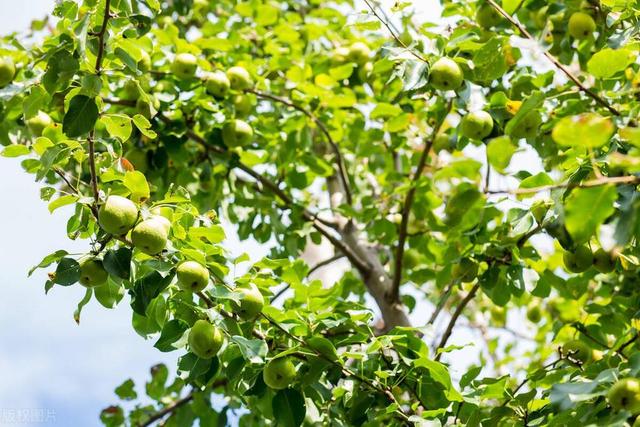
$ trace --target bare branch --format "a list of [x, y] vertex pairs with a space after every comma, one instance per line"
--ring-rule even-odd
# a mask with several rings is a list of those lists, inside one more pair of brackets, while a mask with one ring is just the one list
[[[470, 291], [467, 295], [460, 303], [456, 309], [436, 349], [436, 351], [443, 348], [446, 344], [452, 333], [454, 327], [458, 319], [466, 307], [475, 296], [480, 286], [480, 282], [477, 282]], [[435, 361], [439, 361], [443, 352], [438, 352], [435, 357]]]
[[[543, 54], [549, 61], [566, 75], [579, 89], [605, 108], [612, 114], [617, 116], [621, 115], [619, 111], [613, 107], [606, 101], [594, 92], [588, 88], [574, 75], [570, 72], [568, 68], [564, 65], [548, 51], [543, 50]], [[523, 36], [532, 41], [536, 41], [536, 39], [529, 33], [525, 27], [493, 0], [484, 0], [489, 4], [498, 12], [503, 16], [514, 26], [518, 29]]]
[[105, 45], [105, 41], [104, 41], [108, 25], [108, 22], [111, 16], [110, 11], [110, 6], [111, 0], [106, 0], [103, 21], [101, 28], [97, 34], [98, 40], [98, 52], [96, 57], [95, 70], [95, 74], [101, 74], [102, 62], [104, 53]]

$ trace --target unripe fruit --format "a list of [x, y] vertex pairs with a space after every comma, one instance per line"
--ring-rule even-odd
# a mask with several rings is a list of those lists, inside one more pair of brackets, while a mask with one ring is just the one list
[[462, 70], [456, 62], [449, 58], [444, 57], [436, 61], [432, 67], [430, 73], [430, 82], [433, 87], [439, 90], [456, 90], [462, 85], [464, 78]]
[[28, 127], [33, 135], [37, 136], [41, 136], [45, 128], [53, 124], [53, 121], [50, 116], [46, 113], [42, 111], [38, 111], [36, 115], [26, 120], [27, 127]]
[[124, 197], [113, 195], [108, 197], [103, 205], [99, 209], [98, 221], [100, 226], [105, 232], [118, 236], [126, 234], [135, 224], [138, 218], [138, 208], [132, 201]]
[[418, 266], [422, 261], [422, 254], [416, 249], [411, 248], [406, 250], [404, 254], [404, 265], [406, 269], [412, 269]]
[[462, 282], [469, 282], [473, 281], [476, 277], [478, 273], [478, 264], [471, 259], [467, 258], [462, 258], [460, 262], [454, 265], [452, 271], [452, 276], [454, 279], [458, 279]]
[[569, 272], [580, 273], [585, 271], [590, 268], [593, 264], [593, 255], [589, 247], [585, 245], [581, 245], [576, 248], [573, 252], [566, 251], [563, 255], [563, 260], [566, 268]]
[[511, 135], [515, 138], [522, 138], [527, 139], [536, 137], [538, 134], [539, 128], [542, 123], [542, 119], [539, 112], [535, 110], [530, 112], [525, 115], [517, 126], [511, 131]]
[[234, 312], [241, 318], [245, 320], [249, 320], [253, 319], [261, 312], [264, 305], [264, 298], [257, 286], [251, 283], [248, 287], [240, 287], [235, 290], [241, 294], [239, 305], [237, 302], [232, 302]]
[[183, 289], [195, 292], [199, 292], [206, 288], [209, 281], [209, 272], [206, 267], [195, 261], [185, 261], [178, 266], [176, 272], [179, 286]]
[[615, 268], [616, 259], [612, 254], [608, 252], [601, 248], [599, 248], [594, 255], [594, 259], [593, 264], [595, 269], [601, 273], [608, 273], [612, 272]]
[[433, 149], [435, 153], [437, 153], [443, 150], [448, 151], [456, 146], [452, 141], [449, 135], [445, 133], [439, 133], [436, 137], [433, 145]]
[[528, 320], [532, 322], [533, 323], [537, 323], [541, 321], [542, 317], [542, 310], [539, 304], [535, 301], [533, 301], [528, 305], [526, 315]]
[[240, 66], [235, 66], [228, 69], [226, 74], [230, 82], [231, 88], [239, 91], [251, 88], [253, 86], [253, 82], [251, 77], [248, 71], [244, 68]]
[[148, 72], [151, 68], [151, 59], [149, 54], [145, 51], [141, 51], [141, 59], [137, 62], [137, 66], [138, 70], [144, 73]]
[[562, 351], [563, 355], [571, 360], [578, 361], [584, 364], [590, 362], [592, 359], [593, 354], [592, 350], [588, 345], [581, 341], [577, 340], [573, 340], [566, 343], [562, 346]]
[[253, 135], [253, 130], [250, 125], [242, 120], [236, 119], [225, 123], [222, 129], [222, 138], [225, 144], [229, 147], [234, 147], [243, 146], [251, 142]]
[[476, 21], [480, 27], [487, 29], [499, 25], [503, 21], [503, 17], [493, 7], [488, 4], [483, 4], [476, 10]]
[[331, 56], [331, 60], [336, 63], [340, 64], [346, 62], [350, 54], [350, 49], [346, 47], [342, 46], [337, 48], [332, 52]]
[[94, 287], [102, 285], [108, 280], [108, 274], [103, 265], [102, 261], [93, 258], [89, 258], [80, 263], [80, 276], [79, 283], [86, 287]]
[[492, 306], [490, 310], [490, 318], [494, 325], [499, 326], [503, 326], [506, 324], [507, 316], [507, 312], [504, 307], [496, 306]]
[[197, 59], [194, 55], [187, 53], [180, 53], [175, 56], [174, 60], [171, 65], [171, 72], [177, 77], [183, 79], [188, 79], [194, 77], [197, 69]]
[[222, 346], [224, 339], [222, 331], [211, 323], [205, 320], [197, 320], [192, 327], [188, 336], [188, 343], [191, 352], [200, 358], [205, 359], [209, 359], [215, 356]]
[[617, 411], [625, 410], [635, 415], [636, 414], [640, 413], [640, 381], [635, 378], [626, 378], [618, 381], [611, 387], [608, 393], [607, 398], [612, 408]]
[[0, 88], [6, 86], [13, 81], [16, 71], [14, 63], [11, 57], [0, 57]]
[[355, 42], [350, 46], [348, 56], [349, 60], [358, 64], [361, 65], [365, 63], [370, 59], [371, 51], [365, 43], [361, 42]]
[[477, 140], [481, 140], [491, 134], [493, 127], [493, 120], [490, 114], [484, 111], [478, 111], [474, 112], [470, 112], [462, 118], [460, 125], [460, 130], [463, 135], [468, 138]]
[[207, 92], [213, 96], [217, 98], [225, 98], [230, 89], [231, 84], [229, 79], [225, 73], [221, 71], [216, 71], [207, 76], [205, 83], [205, 87]]
[[156, 219], [152, 218], [141, 222], [134, 227], [131, 234], [131, 239], [134, 246], [143, 252], [149, 255], [155, 255], [161, 252], [165, 248], [168, 236], [168, 233], [165, 225]]
[[589, 15], [583, 12], [576, 12], [571, 15], [569, 20], [568, 27], [569, 34], [575, 38], [580, 40], [588, 38], [596, 29], [596, 24], [593, 18]]
[[132, 101], [136, 100], [137, 101], [140, 95], [140, 91], [138, 86], [134, 80], [128, 80], [124, 83], [123, 88], [124, 94], [123, 99]]
[[170, 231], [171, 227], [171, 221], [167, 218], [161, 215], [153, 215], [148, 219], [152, 219], [162, 225], [168, 235]]
[[254, 105], [252, 97], [246, 94], [238, 94], [234, 96], [233, 101], [236, 117], [246, 117], [253, 111]]
[[279, 357], [281, 358], [274, 359], [267, 363], [263, 372], [263, 380], [267, 386], [275, 390], [279, 390], [287, 388], [295, 378], [297, 373], [295, 366], [289, 358], [285, 357]]

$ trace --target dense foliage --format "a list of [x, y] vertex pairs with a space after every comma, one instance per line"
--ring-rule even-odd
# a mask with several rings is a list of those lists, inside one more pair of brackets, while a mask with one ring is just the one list
[[[85, 286], [87, 291], [73, 316], [79, 323], [81, 308], [93, 299], [107, 308], [130, 300], [133, 328], [162, 352], [180, 352], [177, 369], [154, 365], [140, 401], [106, 407], [99, 416], [105, 425], [244, 425], [631, 425], [640, 409], [638, 334], [640, 199], [640, 170], [638, 2], [633, 0], [516, 0], [444, 1], [441, 23], [420, 22], [411, 2], [353, 4], [350, 0], [61, 0], [54, 9], [55, 20], [34, 22], [31, 34], [5, 36], [0, 47], [0, 138], [3, 156], [20, 158], [24, 170], [42, 184], [41, 196], [52, 212], [63, 206], [75, 206], [66, 226], [69, 238], [86, 240], [86, 254], [69, 254], [62, 248], [36, 266], [51, 271], [44, 290], [55, 292], [62, 286]], [[142, 388], [127, 380], [115, 390], [122, 401], [137, 401]], [[247, 244], [247, 254], [232, 259], [224, 241], [231, 233]], [[257, 242], [269, 250], [269, 258], [257, 259], [250, 252]], [[321, 263], [307, 266], [305, 254], [316, 251]], [[449, 338], [460, 329], [471, 331], [451, 345]], [[334, 284], [320, 269], [340, 272]]]

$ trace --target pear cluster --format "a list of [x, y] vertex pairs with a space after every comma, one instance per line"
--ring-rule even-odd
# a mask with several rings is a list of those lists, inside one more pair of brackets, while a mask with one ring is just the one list
[[576, 247], [573, 251], [565, 251], [563, 255], [563, 261], [566, 268], [569, 272], [580, 273], [586, 271], [593, 266], [599, 273], [611, 273], [615, 268], [617, 259], [616, 255], [599, 248], [595, 253], [586, 245], [581, 245]]
[[626, 411], [634, 415], [640, 413], [640, 380], [636, 378], [624, 378], [613, 384], [607, 395], [607, 399], [612, 408], [617, 411]]

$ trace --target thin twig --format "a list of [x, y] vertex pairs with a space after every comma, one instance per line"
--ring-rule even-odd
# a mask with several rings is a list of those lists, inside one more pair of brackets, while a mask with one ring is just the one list
[[[320, 262], [310, 269], [308, 273], [307, 272], [307, 277], [319, 269], [332, 263], [346, 256], [342, 254], [337, 254], [332, 257], [326, 260]], [[283, 288], [276, 293], [270, 300], [271, 304], [280, 297], [290, 288], [291, 284], [286, 284]]]
[[440, 297], [437, 304], [435, 309], [426, 325], [430, 325], [434, 324], [437, 318], [444, 307], [446, 303], [452, 292], [453, 288], [457, 283], [456, 281], [451, 281], [453, 282], [449, 283]]
[[436, 348], [436, 353], [435, 360], [439, 361], [443, 353], [437, 351], [443, 348], [446, 344], [452, 333], [454, 327], [458, 319], [462, 313], [465, 308], [475, 296], [480, 286], [479, 280], [473, 287], [467, 295], [460, 303], [456, 309], [442, 337], [440, 342]]
[[194, 390], [182, 398], [177, 400], [150, 416], [146, 421], [138, 423], [138, 427], [147, 427], [157, 421], [162, 419], [167, 415], [175, 411], [182, 406], [192, 401], [195, 393]]
[[[567, 76], [579, 89], [605, 108], [612, 114], [617, 116], [621, 115], [619, 111], [613, 107], [606, 101], [594, 92], [585, 86], [571, 71], [549, 52], [543, 49], [543, 54], [547, 59]], [[498, 12], [503, 16], [514, 26], [519, 30], [522, 35], [535, 42], [536, 40], [527, 30], [527, 29], [493, 0], [484, 0], [489, 4]]]
[[267, 99], [280, 103], [296, 110], [302, 113], [314, 122], [325, 136], [329, 144], [332, 148], [336, 157], [337, 164], [340, 177], [345, 194], [346, 200], [350, 206], [352, 203], [352, 196], [347, 175], [345, 162], [338, 145], [334, 140], [325, 124], [310, 111], [288, 99], [252, 89], [246, 91], [260, 98]]
[[[514, 399], [518, 392], [523, 387], [531, 380], [531, 376], [527, 376], [514, 390], [511, 394], [512, 395], [501, 404], [501, 408], [507, 405], [510, 401]], [[534, 373], [536, 373], [540, 370], [546, 370], [550, 368], [555, 368], [555, 366], [565, 358], [560, 358], [546, 365], [539, 369]]]
[[91, 180], [91, 184], [94, 200], [94, 204], [97, 208], [99, 201], [99, 192], [97, 182], [97, 178], [95, 160], [95, 149], [93, 135], [92, 131], [88, 138], [89, 152], [89, 161]]
[[98, 40], [98, 52], [96, 58], [95, 73], [99, 75], [101, 74], [102, 63], [104, 52], [105, 45], [105, 41], [104, 41], [108, 25], [108, 22], [111, 16], [110, 11], [110, 6], [111, 0], [106, 0], [103, 21], [101, 28], [97, 34]]
[[403, 204], [401, 220], [398, 235], [398, 243], [396, 248], [393, 279], [391, 289], [389, 293], [389, 300], [393, 302], [400, 301], [400, 288], [402, 277], [403, 260], [408, 227], [411, 211], [417, 189], [416, 185], [422, 174], [426, 165], [429, 154], [439, 131], [445, 121], [451, 106], [451, 101], [447, 109], [447, 113], [442, 116], [434, 127], [431, 135], [427, 142], [426, 142], [414, 174], [411, 180], [411, 186], [408, 191]]
[[521, 188], [510, 190], [491, 190], [486, 193], [490, 194], [510, 194], [514, 195], [531, 194], [551, 190], [565, 188], [569, 189], [578, 188], [588, 188], [612, 184], [616, 185], [625, 184], [640, 184], [640, 176], [621, 176], [619, 177], [605, 177], [598, 179], [591, 180], [580, 183], [563, 183], [551, 184], [537, 187], [527, 188]]

